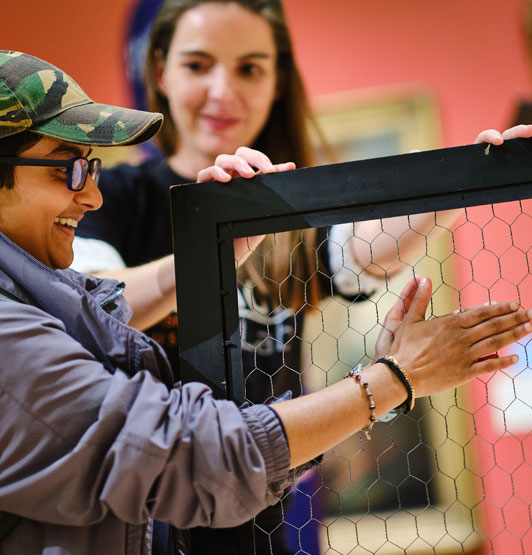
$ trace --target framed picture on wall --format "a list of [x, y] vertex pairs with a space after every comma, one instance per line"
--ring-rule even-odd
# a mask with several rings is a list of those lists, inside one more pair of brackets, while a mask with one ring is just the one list
[[342, 92], [318, 97], [312, 103], [320, 127], [336, 153], [339, 162], [365, 159], [405, 153], [414, 150], [429, 150], [441, 147], [441, 122], [438, 107], [432, 95], [421, 86], [412, 85]]

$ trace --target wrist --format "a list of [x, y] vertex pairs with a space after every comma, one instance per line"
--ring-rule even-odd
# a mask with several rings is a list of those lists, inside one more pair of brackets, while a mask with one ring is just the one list
[[399, 378], [391, 371], [387, 365], [381, 362], [374, 362], [364, 368], [361, 373], [368, 382], [370, 383], [376, 404], [376, 418], [380, 421], [382, 417], [386, 421], [390, 412], [395, 411], [396, 407], [405, 403], [407, 399], [407, 391]]
[[159, 260], [156, 275], [156, 281], [160, 296], [166, 298], [172, 295], [172, 301], [174, 300], [176, 283], [175, 285], [175, 277], [174, 260], [173, 255], [169, 255]]
[[389, 369], [400, 381], [406, 391], [407, 397], [405, 401], [396, 408], [402, 408], [404, 413], [406, 413], [414, 409], [415, 403], [416, 395], [414, 386], [407, 371], [402, 366], [398, 360], [390, 355], [388, 355], [379, 359], [375, 362], [385, 364]]

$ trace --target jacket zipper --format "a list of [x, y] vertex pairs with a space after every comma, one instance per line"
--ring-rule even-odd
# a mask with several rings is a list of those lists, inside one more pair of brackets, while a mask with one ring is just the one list
[[106, 297], [99, 302], [100, 307], [103, 308], [121, 296], [122, 296], [125, 288], [125, 283], [121, 282], [123, 283], [118, 284], [117, 288], [111, 293]]

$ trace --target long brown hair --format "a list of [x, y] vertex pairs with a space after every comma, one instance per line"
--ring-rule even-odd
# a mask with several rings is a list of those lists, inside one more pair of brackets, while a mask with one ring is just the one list
[[[168, 157], [174, 153], [178, 138], [175, 124], [171, 117], [168, 100], [157, 87], [157, 63], [161, 56], [165, 59], [179, 18], [188, 10], [206, 3], [237, 4], [265, 19], [271, 27], [277, 51], [277, 77], [281, 82], [280, 92], [272, 107], [268, 120], [253, 145], [247, 145], [266, 153], [274, 163], [293, 161], [299, 168], [315, 164], [314, 150], [310, 136], [311, 131], [316, 137], [324, 152], [331, 152], [310, 109], [308, 98], [294, 58], [290, 34], [280, 0], [165, 0], [153, 25], [146, 61], [146, 81], [148, 109], [164, 113], [164, 124], [157, 137], [160, 147]], [[246, 263], [239, 268], [239, 280], [244, 283], [253, 283], [257, 299], [268, 303], [272, 308], [281, 304], [296, 310], [308, 303], [316, 304], [322, 296], [316, 275], [316, 230], [286, 232], [267, 237]]]

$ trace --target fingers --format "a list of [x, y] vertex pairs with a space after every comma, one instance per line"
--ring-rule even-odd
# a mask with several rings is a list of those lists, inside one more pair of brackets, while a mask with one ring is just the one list
[[507, 355], [509, 356], [487, 358], [480, 360], [472, 365], [471, 368], [475, 375], [483, 374], [505, 369], [512, 365], [517, 363], [519, 359], [518, 355]]
[[413, 301], [415, 297], [417, 290], [422, 279], [418, 276], [414, 276], [407, 284], [401, 293], [401, 299], [403, 299], [404, 311], [405, 314], [409, 312]]
[[529, 330], [532, 331], [532, 325], [530, 322], [532, 319], [532, 310], [527, 311], [525, 310], [520, 310], [515, 312], [497, 317], [484, 322], [475, 327], [475, 332], [479, 333], [482, 338], [491, 336], [495, 333], [509, 330], [522, 324], [527, 325]]
[[377, 339], [375, 347], [375, 353], [377, 359], [388, 354], [393, 338], [394, 333], [403, 320], [405, 315], [409, 310], [413, 299], [417, 290], [420, 279], [416, 276], [410, 279], [402, 291], [392, 307], [388, 312], [385, 317], [382, 328]]
[[503, 143], [503, 137], [500, 132], [494, 129], [489, 129], [481, 132], [477, 137], [474, 142], [475, 144], [482, 143], [488, 143], [496, 145], [499, 145]]
[[256, 174], [250, 162], [253, 157], [246, 157], [236, 154], [232, 155], [226, 154], [222, 154], [217, 156], [215, 161], [215, 165], [223, 168], [228, 173], [233, 176], [248, 177], [252, 177]]
[[522, 124], [515, 126], [504, 131], [503, 130], [502, 136], [503, 140], [508, 140], [516, 138], [528, 138], [532, 137], [532, 125], [526, 125]]
[[295, 169], [296, 168], [296, 164], [292, 162], [288, 162], [284, 163], [276, 164], [274, 166], [276, 172], [285, 171], [290, 171]]
[[[197, 182], [202, 182], [212, 180], [227, 182], [236, 176], [249, 178], [253, 177], [256, 173], [246, 158], [238, 155], [222, 154], [216, 157], [214, 165], [199, 172], [197, 178]], [[249, 160], [255, 156], [248, 156]], [[265, 167], [264, 161], [260, 164]], [[270, 161], [269, 167], [273, 168]], [[253, 152], [263, 155], [257, 151]]]
[[497, 303], [491, 301], [482, 304], [471, 306], [465, 307], [461, 307], [455, 310], [454, 310], [452, 314], [459, 314], [478, 309], [483, 307], [492, 305]]
[[425, 320], [426, 311], [431, 298], [432, 290], [432, 283], [429, 278], [423, 277], [419, 283], [416, 289], [414, 297], [409, 303], [408, 311], [404, 319], [410, 322]]
[[216, 157], [214, 165], [200, 171], [197, 176], [197, 182], [203, 182], [213, 180], [224, 182], [228, 182], [232, 177], [241, 177], [250, 178], [257, 174], [264, 174], [292, 170], [296, 167], [293, 162], [289, 162], [273, 165], [269, 158], [263, 152], [246, 147], [239, 147], [236, 151], [234, 155], [222, 154]]
[[465, 328], [471, 328], [489, 320], [496, 318], [503, 315], [512, 313], [517, 311], [519, 307], [515, 301], [502, 303], [487, 304], [474, 308], [465, 310], [457, 315], [460, 327]]
[[389, 353], [395, 333], [398, 328], [407, 317], [412, 321], [419, 319], [424, 320], [424, 316], [431, 296], [432, 288], [431, 281], [427, 278], [420, 279], [417, 275], [411, 278], [402, 291], [399, 297], [387, 314], [377, 340], [375, 347], [376, 359]]
[[497, 354], [496, 352], [480, 357], [477, 361], [477, 362], [481, 362], [485, 360], [494, 359], [499, 358], [498, 352]]
[[214, 181], [227, 182], [231, 180], [232, 176], [228, 173], [222, 168], [217, 166], [212, 166], [202, 170], [198, 172], [196, 180], [199, 182]]
[[242, 158], [251, 166], [256, 169], [258, 174], [272, 173], [282, 171], [287, 171], [295, 169], [296, 167], [295, 163], [291, 162], [280, 163], [274, 165], [264, 153], [247, 147], [239, 147], [234, 154]]
[[388, 329], [392, 329], [395, 327], [392, 323], [403, 321], [404, 316], [409, 310], [414, 299], [420, 280], [419, 276], [413, 276], [407, 283], [401, 292], [398, 298], [392, 307], [388, 312], [385, 318], [384, 324]]
[[[476, 343], [472, 346], [471, 353], [475, 360], [479, 359], [490, 353], [495, 352], [525, 337], [532, 332], [532, 326], [526, 311], [519, 311], [525, 316], [521, 316], [521, 320], [524, 317], [527, 319], [525, 323], [515, 324], [511, 327], [504, 327], [500, 333], [492, 333]], [[505, 319], [508, 320], [498, 325], [502, 326], [509, 326], [509, 319]]]
[[249, 167], [252, 166], [262, 173], [271, 173], [276, 171], [274, 166], [268, 157], [263, 153], [257, 150], [246, 147], [239, 147], [235, 152], [235, 156], [244, 160]]
[[532, 125], [527, 125], [521, 124], [505, 130], [501, 133], [494, 129], [483, 130], [477, 137], [474, 142], [477, 143], [489, 143], [495, 145], [500, 145], [506, 140], [517, 138], [528, 138], [532, 137]]
[[412, 302], [415, 296], [420, 279], [416, 276], [411, 278], [401, 292], [398, 298], [386, 315], [383, 325], [388, 331], [394, 331], [395, 329], [403, 319], [405, 314], [409, 311]]
[[480, 133], [475, 140], [475, 144], [480, 143], [487, 143], [495, 145], [500, 145], [506, 140], [517, 138], [528, 138], [532, 137], [532, 125], [527, 125], [521, 124], [505, 130], [501, 133], [494, 129], [485, 130]]

